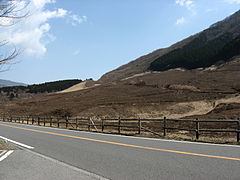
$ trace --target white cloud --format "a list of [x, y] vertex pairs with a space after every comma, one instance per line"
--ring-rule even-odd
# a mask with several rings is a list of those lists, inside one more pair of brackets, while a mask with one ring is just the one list
[[186, 23], [186, 19], [183, 17], [182, 17], [178, 19], [177, 18], [176, 25], [180, 25]]
[[186, 8], [191, 9], [193, 7], [194, 3], [192, 0], [176, 0], [175, 3], [181, 6], [188, 7]]
[[46, 4], [50, 3], [54, 3], [57, 1], [53, 0], [31, 0], [31, 3], [37, 8], [43, 8]]
[[195, 4], [193, 0], [176, 0], [175, 2], [176, 4], [182, 6], [180, 7], [185, 7], [186, 8], [190, 11], [191, 11], [194, 16], [196, 13], [195, 8]]
[[232, 4], [240, 4], [240, 0], [225, 0], [225, 2]]
[[70, 13], [69, 18], [69, 22], [70, 22], [72, 26], [76, 26], [84, 22], [87, 22], [87, 17], [86, 16], [82, 16], [75, 14]]
[[176, 4], [179, 4], [180, 6], [184, 6], [188, 7], [192, 5], [193, 5], [193, 1], [191, 0], [176, 0]]
[[[23, 19], [15, 25], [8, 28], [0, 28], [0, 40], [6, 40], [6, 36], [9, 43], [21, 48], [29, 55], [44, 55], [47, 50], [46, 45], [56, 39], [54, 35], [50, 34], [51, 25], [48, 21], [54, 18], [70, 18], [74, 17], [73, 20], [76, 23], [73, 25], [76, 25], [86, 21], [87, 20], [86, 16], [82, 17], [74, 14], [63, 8], [59, 8], [54, 10], [50, 10], [46, 8], [46, 5], [56, 3], [56, 0], [30, 0], [30, 3], [26, 6], [28, 0], [15, 0], [14, 3], [18, 3], [18, 8], [27, 6], [24, 9], [24, 13], [22, 10], [21, 13], [23, 14], [27, 12], [29, 13], [29, 16]], [[3, 23], [4, 21], [2, 18], [0, 23]], [[10, 23], [9, 21], [5, 20], [5, 23]]]

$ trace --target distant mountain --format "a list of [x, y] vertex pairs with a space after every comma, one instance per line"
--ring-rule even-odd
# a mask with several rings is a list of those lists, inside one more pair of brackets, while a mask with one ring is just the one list
[[235, 56], [240, 55], [240, 10], [232, 15], [221, 21], [214, 24], [207, 29], [197, 34], [175, 44], [167, 48], [157, 50], [147, 55], [141, 57], [131, 62], [103, 75], [99, 80], [99, 82], [108, 82], [121, 80], [121, 79], [148, 71], [163, 71], [178, 68], [191, 69], [203, 67], [208, 67], [212, 65], [226, 62], [231, 60]]
[[15, 86], [26, 86], [26, 84], [17, 82], [15, 82], [7, 80], [0, 79], [0, 87], [4, 87]]

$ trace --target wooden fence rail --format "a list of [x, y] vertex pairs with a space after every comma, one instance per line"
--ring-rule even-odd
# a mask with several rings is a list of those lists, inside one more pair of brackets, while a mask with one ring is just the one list
[[[190, 119], [169, 119], [165, 117], [162, 119], [142, 119], [134, 118], [136, 119], [120, 118], [105, 118], [94, 120], [90, 118], [70, 117], [54, 117], [50, 116], [46, 117], [32, 116], [0, 116], [0, 121], [9, 122], [37, 125], [40, 126], [44, 126], [60, 128], [64, 128], [78, 130], [82, 130], [82, 129], [90, 131], [103, 132], [109, 132], [109, 128], [115, 129], [118, 134], [123, 134], [127, 132], [131, 132], [136, 131], [136, 134], [141, 134], [142, 132], [146, 132], [161, 136], [167, 136], [168, 130], [174, 131], [178, 130], [184, 131], [195, 132], [195, 137], [197, 141], [202, 133], [207, 132], [214, 133], [218, 132], [225, 133], [236, 133], [236, 139], [238, 143], [240, 140], [240, 120], [202, 120], [194, 119], [196, 120]], [[211, 129], [201, 128], [201, 124], [207, 123], [207, 127], [212, 123], [230, 123], [236, 128], [232, 128], [226, 127], [225, 129], [219, 128], [221, 129]], [[178, 123], [185, 123], [183, 127], [173, 127], [173, 122]], [[154, 123], [160, 125], [158, 129], [152, 129], [153, 125], [147, 125], [150, 123]], [[187, 127], [190, 123], [196, 124], [192, 127]]]

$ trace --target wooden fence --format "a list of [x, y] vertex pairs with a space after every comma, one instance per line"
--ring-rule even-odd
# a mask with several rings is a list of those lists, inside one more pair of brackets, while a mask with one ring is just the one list
[[91, 131], [108, 133], [127, 134], [131, 134], [135, 131], [135, 134], [149, 133], [160, 136], [167, 136], [169, 131], [173, 132], [182, 131], [192, 132], [195, 136], [196, 140], [198, 140], [201, 134], [205, 132], [214, 133], [232, 133], [236, 134], [236, 139], [238, 143], [240, 140], [240, 120], [218, 120], [178, 119], [170, 119], [166, 118], [160, 119], [142, 119], [112, 118], [93, 119], [89, 118], [69, 117], [48, 117], [26, 116], [0, 116], [0, 121], [11, 122], [44, 126], [60, 128], [64, 128], [76, 130], [84, 130]]

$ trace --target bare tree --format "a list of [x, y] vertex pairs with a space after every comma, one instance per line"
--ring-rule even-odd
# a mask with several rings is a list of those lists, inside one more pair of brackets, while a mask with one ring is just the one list
[[[27, 16], [27, 13], [22, 14], [23, 9], [27, 6], [25, 4], [23, 7], [19, 7], [19, 2], [15, 0], [0, 0], [0, 27], [2, 28], [12, 26], [20, 19], [21, 19]], [[4, 71], [3, 66], [7, 64], [11, 64], [13, 59], [17, 57], [19, 55], [20, 51], [15, 47], [11, 50], [10, 49], [10, 53], [1, 53], [0, 56], [0, 72], [3, 71]], [[8, 48], [2, 48], [8, 44], [8, 41], [6, 40], [0, 42], [0, 48], [5, 50], [4, 51]]]

